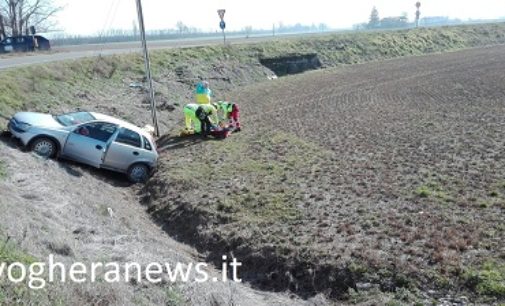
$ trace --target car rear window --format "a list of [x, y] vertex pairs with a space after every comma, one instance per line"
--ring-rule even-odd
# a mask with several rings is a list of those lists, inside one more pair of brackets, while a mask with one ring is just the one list
[[143, 136], [144, 145], [144, 149], [149, 150], [147, 151], [151, 151], [152, 149], [151, 143], [150, 142], [147, 138]]
[[115, 141], [116, 142], [125, 144], [136, 147], [141, 147], [141, 139], [139, 134], [135, 132], [125, 128], [121, 128], [121, 129]]

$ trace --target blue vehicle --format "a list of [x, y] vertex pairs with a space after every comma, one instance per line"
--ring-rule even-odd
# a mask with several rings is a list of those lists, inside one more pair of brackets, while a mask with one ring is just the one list
[[23, 36], [7, 37], [3, 39], [0, 43], [0, 53], [21, 52], [31, 52], [37, 50], [50, 50], [50, 42], [45, 38], [39, 35], [25, 35]]

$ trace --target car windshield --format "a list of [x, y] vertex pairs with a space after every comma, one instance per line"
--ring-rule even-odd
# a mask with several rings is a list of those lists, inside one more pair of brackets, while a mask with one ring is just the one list
[[91, 113], [87, 112], [72, 112], [74, 113], [69, 113], [56, 116], [55, 117], [55, 118], [61, 125], [66, 126], [70, 126], [95, 120], [96, 119]]

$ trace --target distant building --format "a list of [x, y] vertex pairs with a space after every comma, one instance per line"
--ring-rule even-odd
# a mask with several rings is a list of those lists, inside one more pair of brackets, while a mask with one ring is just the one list
[[405, 16], [400, 16], [396, 17], [386, 17], [380, 20], [380, 28], [405, 28], [409, 26], [408, 18]]

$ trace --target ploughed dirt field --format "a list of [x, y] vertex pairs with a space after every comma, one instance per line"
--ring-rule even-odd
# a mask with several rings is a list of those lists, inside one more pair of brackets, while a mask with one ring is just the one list
[[448, 295], [455, 301], [491, 303], [505, 299], [505, 173], [505, 47], [500, 46], [444, 54], [399, 59], [307, 73], [241, 88], [231, 95], [241, 106], [243, 131], [223, 141], [203, 141], [165, 136], [158, 143], [164, 151], [159, 170], [145, 188], [150, 194], [144, 199], [153, 215], [174, 238], [194, 245], [219, 265], [221, 254], [228, 253], [243, 262], [241, 276], [256, 287], [271, 290], [290, 290], [305, 298], [321, 293], [331, 298], [360, 302], [373, 296], [407, 303], [437, 300]]

